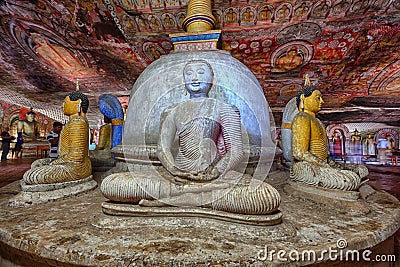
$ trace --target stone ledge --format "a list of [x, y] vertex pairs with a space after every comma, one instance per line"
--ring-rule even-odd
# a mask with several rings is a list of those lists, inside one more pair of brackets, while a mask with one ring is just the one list
[[[253, 226], [219, 221], [206, 218], [180, 218], [176, 217], [162, 218], [151, 218], [103, 215], [101, 204], [106, 200], [97, 189], [80, 196], [23, 208], [12, 208], [7, 206], [8, 200], [15, 192], [15, 184], [0, 188], [0, 240], [1, 256], [15, 262], [22, 255], [25, 261], [19, 264], [29, 266], [172, 266], [184, 265], [189, 266], [258, 266], [271, 266], [306, 265], [311, 262], [280, 262], [276, 258], [271, 261], [260, 261], [257, 254], [267, 246], [269, 250], [301, 251], [315, 250], [319, 256], [321, 251], [330, 248], [338, 248], [336, 243], [340, 238], [347, 241], [347, 250], [362, 250], [380, 246], [386, 239], [393, 246], [393, 234], [400, 228], [400, 207], [396, 204], [366, 200], [371, 212], [361, 216], [353, 216], [343, 209], [337, 209], [305, 199], [293, 197], [283, 191], [283, 185], [277, 186], [283, 200], [279, 210], [283, 213], [282, 223], [274, 226]], [[328, 255], [315, 262], [329, 267]], [[283, 182], [287, 177], [287, 173], [281, 172]]]

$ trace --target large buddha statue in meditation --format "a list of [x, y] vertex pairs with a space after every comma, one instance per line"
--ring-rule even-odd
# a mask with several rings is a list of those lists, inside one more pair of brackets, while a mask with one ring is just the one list
[[321, 93], [316, 87], [310, 86], [306, 86], [298, 92], [297, 99], [297, 105], [300, 111], [295, 117], [292, 124], [292, 146], [293, 160], [290, 172], [291, 179], [310, 185], [331, 189], [346, 190], [356, 190], [360, 185], [362, 178], [368, 175], [368, 169], [363, 165], [339, 163], [335, 161], [328, 156], [328, 141], [324, 125], [316, 116], [324, 102]]
[[276, 211], [280, 203], [280, 197], [278, 191], [270, 185], [261, 181], [251, 183], [252, 177], [234, 170], [244, 157], [240, 113], [236, 106], [208, 97], [209, 92], [212, 88], [214, 76], [212, 68], [206, 60], [191, 60], [185, 66], [183, 72], [185, 84], [185, 88], [190, 95], [189, 99], [166, 108], [161, 116], [160, 130], [157, 153], [163, 167], [154, 175], [150, 175], [144, 170], [113, 174], [105, 178], [101, 186], [101, 190], [105, 197], [112, 201], [137, 204], [149, 207], [177, 206], [190, 207], [201, 207], [221, 211], [246, 214], [268, 214]]
[[60, 138], [60, 149], [59, 156], [54, 160], [44, 165], [40, 164], [33, 164], [33, 168], [27, 171], [23, 176], [23, 181], [28, 185], [49, 184], [75, 181], [91, 176], [91, 162], [88, 154], [89, 132], [89, 125], [86, 117], [86, 113], [88, 109], [89, 102], [86, 96], [80, 92], [71, 92], [66, 97], [63, 104], [64, 114], [68, 116], [69, 120], [62, 130]]

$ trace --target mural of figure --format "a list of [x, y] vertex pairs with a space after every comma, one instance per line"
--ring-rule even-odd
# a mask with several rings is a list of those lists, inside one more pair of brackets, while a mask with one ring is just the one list
[[237, 14], [234, 12], [232, 8], [230, 9], [229, 9], [225, 16], [225, 22], [228, 24], [232, 24], [237, 22]]
[[288, 18], [289, 14], [290, 14], [290, 10], [287, 5], [283, 5], [277, 12], [276, 15], [276, 19], [281, 20]]
[[260, 11], [258, 20], [261, 21], [267, 21], [271, 19], [272, 17], [272, 12], [269, 7], [265, 7]]
[[155, 45], [151, 45], [147, 46], [147, 49], [145, 49], [145, 52], [149, 59], [152, 61], [156, 60], [160, 58], [162, 54], [156, 47]]
[[252, 8], [247, 7], [243, 13], [242, 16], [242, 22], [252, 22], [254, 19], [254, 12], [250, 9]]
[[22, 133], [22, 137], [24, 138], [24, 142], [26, 142], [33, 141], [38, 139], [40, 134], [40, 126], [38, 122], [36, 120], [36, 114], [32, 109], [26, 114], [26, 118], [27, 119], [18, 121], [17, 130], [18, 133]]
[[150, 26], [153, 31], [158, 31], [162, 30], [162, 27], [159, 21], [155, 16], [151, 16], [150, 20], [149, 21]]
[[325, 2], [322, 3], [313, 10], [313, 16], [318, 17], [325, 17], [326, 14], [329, 8], [329, 5]]
[[167, 15], [166, 13], [164, 20], [164, 22], [165, 28], [170, 29], [175, 28], [176, 24], [175, 26], [175, 22], [168, 13]]
[[33, 48], [34, 52], [49, 66], [57, 73], [61, 75], [72, 76], [77, 77], [82, 76], [93, 75], [96, 73], [94, 69], [85, 67], [79, 59], [69, 50], [57, 44], [50, 43], [43, 35], [37, 33], [33, 33], [29, 36], [35, 44]]
[[306, 16], [309, 10], [309, 8], [307, 4], [306, 3], [302, 3], [300, 6], [295, 9], [294, 14], [295, 17], [300, 18]]
[[276, 71], [287, 72], [295, 69], [302, 65], [303, 61], [303, 58], [296, 47], [292, 47], [288, 49], [286, 53], [279, 57], [276, 62], [273, 71]]

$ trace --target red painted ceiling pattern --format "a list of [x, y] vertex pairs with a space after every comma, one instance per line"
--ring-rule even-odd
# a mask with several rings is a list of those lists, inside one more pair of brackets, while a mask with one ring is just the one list
[[[375, 106], [400, 107], [400, 76], [400, 1], [394, 0], [268, 1], [222, 1], [214, 0], [213, 12], [217, 20], [217, 28], [222, 29], [221, 43], [223, 48], [250, 68], [263, 87], [267, 100], [273, 108], [282, 108], [303, 84], [304, 76], [308, 73], [313, 84], [318, 86], [324, 94], [326, 107], [337, 108], [356, 106]], [[35, 101], [60, 104], [67, 91], [74, 90], [76, 77], [80, 79], [81, 90], [89, 95], [95, 104], [100, 93], [109, 93], [119, 96], [127, 96], [140, 73], [152, 62], [162, 55], [170, 53], [173, 48], [167, 34], [182, 32], [182, 21], [185, 16], [187, 0], [111, 0], [81, 1], [37, 0], [25, 1], [0, 1], [1, 26], [0, 31], [0, 86], [6, 90], [17, 92]], [[96, 112], [97, 106], [93, 105], [91, 111]]]

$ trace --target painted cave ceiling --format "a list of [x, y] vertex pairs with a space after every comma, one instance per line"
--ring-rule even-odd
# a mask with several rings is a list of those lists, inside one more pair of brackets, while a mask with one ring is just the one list
[[[319, 87], [324, 96], [325, 103], [321, 118], [326, 122], [381, 122], [400, 127], [400, 0], [365, 0], [297, 1], [293, 0], [259, 1], [255, 0], [239, 1], [216, 0], [212, 2], [214, 15], [217, 20], [217, 29], [221, 29], [221, 48], [228, 51], [252, 71], [262, 86], [267, 100], [274, 111], [278, 114], [304, 83], [304, 76], [308, 74], [313, 84]], [[0, 101], [13, 102], [28, 107], [35, 103], [38, 110], [58, 109], [67, 92], [74, 90], [76, 78], [79, 78], [80, 90], [91, 98], [90, 114], [99, 114], [96, 104], [99, 95], [109, 93], [117, 96], [126, 104], [133, 84], [142, 71], [155, 60], [173, 50], [168, 34], [182, 32], [182, 21], [186, 14], [187, 0], [97, 0], [93, 1], [61, 0], [0, 0], [0, 47]]]

